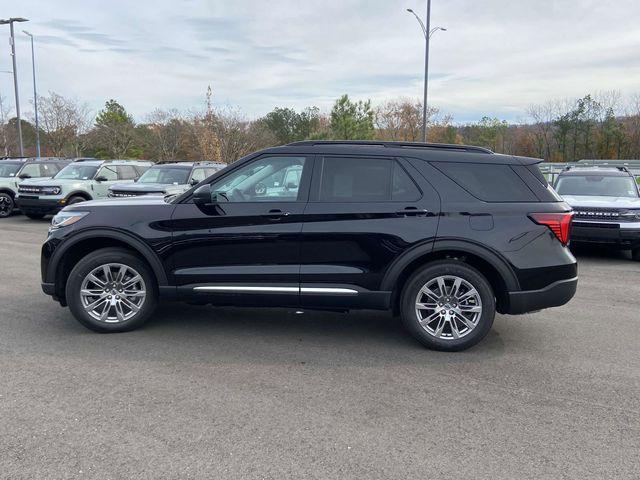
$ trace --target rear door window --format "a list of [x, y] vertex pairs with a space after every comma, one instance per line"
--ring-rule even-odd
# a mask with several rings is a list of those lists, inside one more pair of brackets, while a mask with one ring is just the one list
[[341, 157], [324, 157], [323, 162], [320, 184], [319, 202], [375, 202], [398, 201], [411, 201], [419, 199], [421, 194], [414, 182], [402, 167], [396, 160], [388, 158]]
[[432, 164], [452, 180], [475, 197], [486, 202], [538, 202], [537, 198], [522, 179], [517, 175], [509, 165], [477, 163], [449, 162], [433, 162]]

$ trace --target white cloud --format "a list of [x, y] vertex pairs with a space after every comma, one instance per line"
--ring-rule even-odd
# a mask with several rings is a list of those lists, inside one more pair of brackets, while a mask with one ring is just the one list
[[[155, 107], [187, 109], [201, 107], [207, 84], [213, 85], [216, 102], [238, 106], [249, 116], [261, 115], [276, 106], [302, 107], [316, 105], [328, 110], [333, 100], [343, 93], [378, 103], [398, 95], [420, 97], [422, 92], [423, 46], [418, 25], [405, 8], [424, 12], [423, 0], [311, 0], [304, 2], [285, 0], [198, 1], [194, 0], [112, 0], [108, 2], [25, 0], [12, 0], [11, 8], [4, 8], [5, 15], [24, 16], [32, 20], [23, 26], [36, 35], [39, 89], [82, 99], [97, 109], [109, 98], [117, 98], [139, 119]], [[432, 24], [448, 27], [434, 36], [431, 49], [430, 101], [460, 121], [475, 120], [485, 114], [513, 119], [523, 116], [527, 105], [560, 97], [578, 97], [590, 92], [615, 89], [628, 93], [640, 90], [640, 30], [636, 26], [640, 13], [640, 3], [634, 0], [602, 1], [541, 0], [530, 2], [508, 0], [432, 0]], [[29, 44], [17, 27], [21, 99], [26, 111], [31, 94]], [[1, 74], [0, 91], [12, 101], [11, 75]], [[0, 70], [11, 69], [9, 55], [1, 55]]]

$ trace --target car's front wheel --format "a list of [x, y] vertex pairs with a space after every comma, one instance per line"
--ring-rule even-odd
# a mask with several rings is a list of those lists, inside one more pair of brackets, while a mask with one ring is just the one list
[[143, 262], [126, 250], [118, 248], [104, 248], [91, 253], [79, 261], [70, 273], [66, 286], [66, 298], [70, 309], [78, 321], [86, 327], [97, 332], [123, 332], [138, 328], [150, 318], [157, 304], [158, 290], [155, 278], [150, 268]]
[[462, 262], [453, 259], [433, 262], [420, 269], [412, 275], [405, 285], [401, 300], [401, 315], [403, 323], [413, 336], [428, 348], [447, 351], [458, 351], [471, 347], [484, 338], [491, 328], [495, 315], [495, 298], [490, 284], [478, 270]]
[[12, 196], [7, 193], [0, 193], [0, 218], [4, 218], [10, 216], [15, 208], [15, 204]]

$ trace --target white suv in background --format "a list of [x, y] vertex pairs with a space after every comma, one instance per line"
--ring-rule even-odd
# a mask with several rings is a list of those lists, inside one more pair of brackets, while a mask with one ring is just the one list
[[55, 214], [65, 206], [93, 199], [107, 198], [109, 187], [117, 183], [133, 182], [143, 174], [154, 163], [146, 161], [120, 160], [84, 160], [71, 163], [50, 179], [36, 180], [38, 179], [25, 180], [18, 188], [17, 204], [26, 216], [30, 218], [41, 218], [49, 214]]

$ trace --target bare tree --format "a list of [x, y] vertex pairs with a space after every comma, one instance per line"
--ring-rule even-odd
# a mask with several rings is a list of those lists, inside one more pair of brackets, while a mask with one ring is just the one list
[[[404, 98], [400, 98], [385, 103], [377, 108], [375, 114], [375, 124], [378, 130], [377, 136], [384, 139], [395, 141], [420, 141], [422, 122], [422, 106], [421, 102]], [[437, 115], [438, 109], [434, 107], [429, 107], [427, 114], [427, 122], [431, 124], [431, 119]]]
[[68, 154], [79, 156], [84, 146], [84, 137], [90, 128], [92, 121], [89, 107], [85, 104], [72, 99], [68, 99], [54, 92], [49, 92], [48, 96], [38, 96], [39, 126], [43, 132], [46, 146], [54, 156], [61, 156]]
[[186, 132], [185, 121], [177, 109], [164, 110], [156, 109], [147, 118], [148, 122], [144, 127], [146, 130], [148, 140], [147, 142], [151, 155], [149, 157], [164, 160], [177, 159], [184, 143]]

